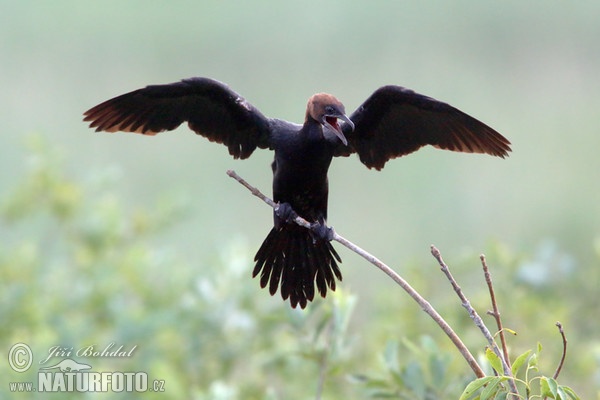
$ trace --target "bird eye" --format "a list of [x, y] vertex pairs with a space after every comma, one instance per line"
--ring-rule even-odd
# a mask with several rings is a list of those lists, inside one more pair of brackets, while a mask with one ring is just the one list
[[332, 114], [335, 113], [335, 110], [333, 106], [326, 106], [325, 108], [325, 112], [328, 114]]

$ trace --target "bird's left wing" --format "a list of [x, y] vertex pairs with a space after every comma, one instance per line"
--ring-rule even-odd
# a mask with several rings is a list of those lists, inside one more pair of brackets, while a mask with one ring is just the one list
[[447, 104], [398, 86], [384, 86], [373, 93], [350, 117], [355, 126], [354, 131], [347, 123], [342, 129], [348, 141], [348, 146], [339, 145], [335, 154], [343, 157], [355, 152], [367, 167], [380, 170], [388, 160], [411, 153], [423, 146], [428, 145], [447, 150], [476, 153], [485, 153], [504, 158], [510, 150], [510, 142], [496, 131], [478, 120]]
[[256, 148], [269, 148], [271, 135], [269, 120], [263, 114], [223, 83], [207, 78], [190, 78], [175, 83], [160, 85], [151, 85], [108, 100], [86, 111], [84, 121], [89, 121], [91, 127], [99, 131], [115, 132], [120, 131], [154, 135], [160, 132], [172, 130], [187, 121], [190, 129], [212, 141], [226, 145], [234, 158], [248, 158]]

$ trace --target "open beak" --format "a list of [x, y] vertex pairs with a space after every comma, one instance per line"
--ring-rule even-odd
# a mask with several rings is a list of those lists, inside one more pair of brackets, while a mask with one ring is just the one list
[[326, 115], [324, 119], [324, 124], [331, 128], [335, 134], [346, 147], [348, 143], [337, 120], [340, 119], [347, 123], [350, 127], [353, 132], [355, 127], [353, 122], [345, 114], [341, 113], [337, 113], [334, 115]]

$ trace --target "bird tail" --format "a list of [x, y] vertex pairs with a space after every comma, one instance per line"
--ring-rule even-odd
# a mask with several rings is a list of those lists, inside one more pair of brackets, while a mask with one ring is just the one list
[[289, 297], [291, 306], [295, 308], [299, 303], [301, 308], [306, 308], [307, 302], [313, 300], [315, 292], [315, 283], [321, 296], [325, 298], [328, 286], [333, 292], [336, 287], [335, 278], [341, 281], [342, 277], [337, 262], [341, 263], [341, 259], [329, 241], [319, 238], [310, 230], [293, 223], [285, 223], [278, 227], [274, 227], [266, 238], [255, 256], [256, 265], [253, 271], [253, 278], [260, 274], [260, 284], [263, 289], [268, 285], [270, 294], [274, 295], [280, 285], [281, 297], [285, 300]]

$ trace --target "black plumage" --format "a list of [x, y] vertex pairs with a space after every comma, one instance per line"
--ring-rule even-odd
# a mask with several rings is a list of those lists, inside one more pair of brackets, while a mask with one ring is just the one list
[[[190, 78], [173, 84], [147, 86], [104, 102], [85, 112], [85, 118], [96, 131], [124, 131], [151, 135], [174, 129], [186, 121], [190, 129], [212, 141], [226, 145], [234, 158], [246, 159], [257, 148], [274, 150], [273, 173], [273, 199], [283, 205], [280, 212], [274, 212], [274, 226], [255, 256], [254, 276], [260, 275], [260, 284], [274, 294], [279, 287], [283, 299], [289, 298], [291, 305], [304, 307], [314, 298], [315, 284], [320, 295], [325, 297], [328, 288], [334, 291], [337, 279], [343, 279], [338, 264], [341, 260], [331, 244], [326, 229], [328, 191], [327, 172], [333, 157], [356, 153], [367, 167], [380, 170], [388, 160], [408, 154], [428, 144], [446, 150], [476, 153], [485, 153], [504, 158], [510, 150], [510, 142], [490, 127], [447, 104], [398, 86], [384, 86], [375, 91], [350, 117], [346, 116], [343, 104], [332, 95], [320, 92], [309, 99], [303, 125], [267, 117], [224, 84], [208, 78]], [[322, 229], [308, 230], [290, 221], [291, 210]]]

